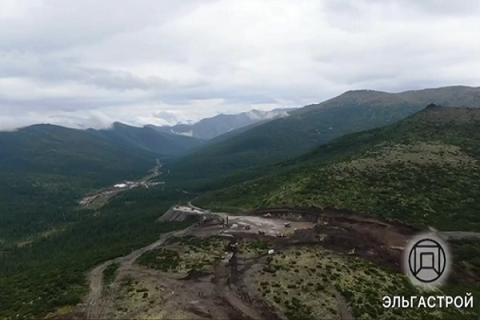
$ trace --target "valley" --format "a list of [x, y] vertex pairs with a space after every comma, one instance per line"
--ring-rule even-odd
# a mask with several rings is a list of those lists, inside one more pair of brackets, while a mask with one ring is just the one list
[[[460, 295], [471, 291], [477, 300], [480, 281], [480, 223], [476, 198], [479, 193], [480, 162], [480, 109], [430, 106], [391, 124], [351, 133], [342, 129], [343, 135], [322, 143], [305, 153], [260, 165], [255, 161], [244, 163], [245, 169], [235, 166], [243, 157], [218, 153], [207, 143], [203, 150], [182, 156], [166, 156], [151, 151], [158, 146], [151, 140], [148, 148], [141, 142], [152, 132], [120, 126], [112, 133], [95, 133], [52, 126], [38, 126], [0, 136], [9, 148], [1, 150], [0, 188], [5, 191], [0, 198], [3, 237], [0, 247], [1, 318], [94, 319], [152, 318], [157, 319], [404, 319], [471, 319], [480, 314], [479, 309], [424, 309], [388, 309], [381, 307], [383, 295], [421, 295], [420, 289], [413, 287], [401, 272], [400, 261], [406, 241], [419, 232], [429, 230], [449, 242], [454, 256], [454, 271], [447, 284], [440, 289], [446, 295]], [[244, 139], [252, 132], [285, 121], [287, 117], [260, 124], [226, 139]], [[286, 153], [292, 141], [279, 139], [275, 152]], [[193, 159], [202, 154], [207, 156], [184, 167], [186, 159]], [[223, 167], [230, 160], [236, 169]], [[310, 119], [297, 110], [300, 119]], [[215, 157], [208, 157], [209, 150], [214, 150]]]
[[0, 259], [0, 320], [144, 320], [480, 320], [480, 73], [480, 19], [480, 1], [374, 1], [330, 0], [158, 1], [0, 0]]
[[154, 168], [150, 170], [148, 175], [138, 180], [134, 181], [125, 181], [121, 183], [114, 184], [113, 186], [108, 187], [97, 190], [86, 195], [79, 201], [79, 205], [84, 209], [93, 208], [99, 208], [108, 202], [110, 198], [120, 193], [134, 188], [141, 187], [148, 189], [148, 188], [163, 184], [163, 182], [152, 182], [151, 180], [160, 175], [162, 173], [160, 172], [162, 165], [161, 159], [156, 159], [156, 164]]

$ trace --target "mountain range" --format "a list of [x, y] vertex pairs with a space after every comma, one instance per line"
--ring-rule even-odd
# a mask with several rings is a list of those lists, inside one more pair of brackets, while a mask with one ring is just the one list
[[[88, 289], [85, 276], [95, 267], [110, 259], [128, 255], [158, 239], [159, 234], [186, 227], [190, 222], [154, 223], [161, 214], [176, 204], [191, 202], [201, 207], [229, 212], [239, 212], [271, 207], [334, 208], [406, 223], [420, 229], [430, 227], [461, 232], [480, 232], [478, 195], [480, 191], [480, 87], [453, 86], [441, 88], [389, 93], [370, 90], [349, 91], [339, 96], [320, 103], [266, 117], [260, 116], [253, 121], [248, 113], [239, 117], [219, 116], [185, 127], [135, 127], [116, 122], [109, 130], [80, 130], [51, 125], [35, 125], [9, 132], [0, 132], [0, 299], [0, 318], [42, 318], [53, 312], [83, 303]], [[106, 196], [99, 207], [81, 208], [79, 202], [84, 196], [126, 180], [152, 179], [148, 172], [155, 166], [159, 173], [153, 180], [164, 182], [155, 188], [139, 188]], [[460, 293], [473, 292], [477, 300], [480, 281], [479, 245], [472, 241], [461, 246], [462, 263], [470, 275], [469, 282], [454, 283]], [[479, 310], [478, 314], [463, 319], [478, 318]]]
[[341, 95], [321, 103], [307, 106], [290, 112], [288, 117], [276, 119], [250, 128], [246, 131], [232, 136], [227, 139], [216, 138], [218, 142], [208, 144], [204, 147], [185, 156], [169, 166], [170, 173], [169, 177], [172, 182], [185, 181], [191, 184], [204, 182], [223, 175], [230, 175], [233, 171], [262, 165], [296, 156], [328, 141], [346, 134], [370, 129], [392, 124], [413, 114], [431, 103], [449, 106], [459, 106], [480, 107], [480, 87], [475, 88], [462, 86], [453, 86], [433, 89], [407, 91], [399, 93], [389, 93], [371, 90], [348, 91]]
[[220, 114], [210, 118], [203, 119], [193, 124], [179, 124], [172, 126], [162, 126], [146, 125], [160, 132], [188, 136], [206, 140], [212, 139], [225, 133], [263, 121], [281, 117], [286, 117], [290, 111], [296, 110], [296, 108], [279, 108], [268, 111], [254, 110], [237, 114]]
[[145, 150], [157, 153], [163, 156], [181, 156], [202, 145], [204, 141], [200, 139], [188, 136], [173, 134], [156, 130], [149, 126], [139, 127], [130, 126], [119, 122], [114, 122], [111, 128], [98, 130], [92, 129], [85, 130], [90, 134], [109, 141], [122, 145], [139, 148]]
[[432, 104], [402, 120], [383, 127], [345, 135], [317, 147], [305, 154], [274, 165], [245, 182], [226, 184], [225, 188], [202, 195], [194, 202], [198, 205], [217, 210], [235, 211], [274, 207], [296, 206], [307, 207], [317, 206], [335, 208], [367, 213], [391, 220], [397, 220], [421, 227], [435, 226], [441, 230], [459, 230], [480, 231], [479, 203], [472, 200], [480, 193], [480, 108], [442, 107]]

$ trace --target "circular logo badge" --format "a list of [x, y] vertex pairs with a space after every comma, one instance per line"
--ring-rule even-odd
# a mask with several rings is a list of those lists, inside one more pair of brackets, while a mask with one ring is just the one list
[[408, 243], [404, 250], [403, 263], [404, 267], [404, 271], [414, 285], [428, 287], [437, 286], [443, 284], [447, 278], [450, 270], [450, 256], [447, 243], [441, 238], [432, 233], [426, 233], [415, 237]]

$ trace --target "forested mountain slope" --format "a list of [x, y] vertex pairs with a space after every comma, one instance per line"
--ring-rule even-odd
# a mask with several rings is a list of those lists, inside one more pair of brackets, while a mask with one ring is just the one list
[[0, 132], [0, 319], [39, 319], [56, 310], [75, 305], [83, 300], [87, 291], [87, 272], [96, 265], [106, 260], [126, 254], [156, 240], [160, 233], [186, 227], [190, 222], [155, 224], [155, 220], [176, 201], [188, 195], [181, 193], [141, 188], [137, 188], [118, 195], [103, 207], [95, 209], [81, 209], [77, 201], [87, 192], [125, 180], [131, 180], [143, 177], [153, 168], [159, 155], [131, 145], [109, 141], [84, 131], [49, 125], [35, 125], [11, 132]]
[[229, 173], [235, 170], [253, 167], [293, 157], [319, 145], [346, 134], [361, 131], [392, 124], [420, 110], [430, 103], [459, 106], [480, 107], [480, 88], [458, 87], [447, 87], [443, 88], [404, 92], [395, 94], [370, 90], [350, 91], [319, 104], [305, 107], [291, 112], [289, 117], [274, 120], [253, 128], [245, 132], [201, 149], [182, 158], [169, 166], [171, 183], [176, 183], [184, 181], [189, 183], [203, 181]]
[[[187, 196], [177, 192], [159, 192], [153, 189], [136, 188], [118, 195], [99, 210], [73, 210], [66, 208], [63, 213], [78, 216], [76, 220], [30, 243], [0, 243], [0, 319], [43, 319], [47, 314], [58, 311], [66, 313], [71, 308], [84, 300], [89, 288], [87, 281], [88, 272], [95, 266], [115, 257], [126, 255], [133, 251], [157, 240], [160, 234], [187, 227], [192, 221], [155, 223], [156, 219], [179, 199]], [[44, 214], [39, 210], [38, 214]]]
[[281, 206], [312, 206], [342, 208], [401, 221], [423, 227], [432, 226], [445, 230], [461, 230], [480, 231], [480, 205], [476, 199], [480, 191], [480, 109], [468, 108], [448, 108], [431, 105], [423, 110], [397, 123], [377, 129], [346, 135], [322, 146], [311, 152], [283, 165], [298, 167], [281, 174], [273, 174], [257, 179], [238, 184], [201, 196], [195, 203], [201, 206], [234, 210]]
[[84, 131], [49, 125], [35, 125], [11, 132], [0, 132], [0, 237], [2, 241], [21, 238], [32, 233], [44, 231], [59, 223], [64, 224], [77, 219], [66, 210], [77, 205], [76, 200], [87, 191], [127, 179], [143, 176], [154, 166], [157, 154], [137, 148], [121, 146], [94, 136]]
[[144, 127], [135, 127], [117, 122], [113, 124], [112, 128], [99, 130], [90, 129], [86, 131], [91, 134], [100, 137], [106, 140], [122, 146], [125, 148], [131, 148], [133, 147], [160, 154], [164, 156], [180, 156], [184, 155], [190, 151], [201, 146], [204, 140], [187, 136], [165, 133], [148, 126]]

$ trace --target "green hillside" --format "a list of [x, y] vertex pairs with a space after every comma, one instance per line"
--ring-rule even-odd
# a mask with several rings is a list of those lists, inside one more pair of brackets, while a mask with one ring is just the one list
[[246, 126], [233, 130], [206, 141], [204, 145], [207, 146], [213, 145], [232, 138], [243, 133], [248, 131], [256, 127], [260, 126], [276, 119], [268, 119], [266, 120], [262, 120]]
[[273, 120], [227, 139], [205, 147], [182, 158], [169, 166], [169, 182], [174, 184], [179, 182], [198, 183], [241, 169], [254, 167], [285, 159], [299, 155], [321, 144], [349, 133], [358, 132], [394, 123], [418, 111], [431, 102], [444, 105], [480, 107], [480, 88], [458, 87], [448, 87], [444, 88], [412, 91], [394, 94], [369, 90], [351, 91], [317, 105], [313, 105], [291, 112], [289, 117]]
[[273, 174], [257, 179], [238, 184], [202, 196], [194, 202], [201, 206], [231, 210], [242, 210], [264, 207], [287, 206], [315, 206], [347, 209], [413, 224], [421, 227], [432, 226], [442, 230], [480, 231], [480, 204], [476, 200], [480, 191], [480, 109], [438, 107], [433, 105], [397, 123], [377, 129], [346, 135], [320, 147], [296, 159], [283, 163], [284, 167], [297, 166], [283, 174]]
[[64, 225], [79, 218], [69, 210], [77, 205], [76, 201], [88, 191], [120, 181], [140, 177], [155, 165], [156, 154], [132, 147], [126, 148], [93, 136], [84, 131], [49, 125], [35, 125], [11, 132], [0, 132], [0, 244], [11, 239], [20, 239], [30, 234], [48, 230], [58, 225]]
[[[135, 250], [153, 242], [163, 233], [184, 228], [195, 221], [155, 223], [155, 220], [178, 200], [186, 201], [186, 195], [176, 192], [159, 192], [153, 189], [137, 188], [121, 193], [99, 210], [64, 211], [78, 216], [76, 221], [28, 244], [9, 243], [0, 243], [0, 319], [41, 319], [57, 309], [75, 305], [83, 301], [88, 290], [87, 273], [95, 266], [107, 260], [128, 254]], [[32, 219], [35, 212], [31, 212]]]
[[103, 261], [126, 254], [157, 239], [159, 234], [187, 226], [192, 222], [155, 224], [154, 221], [176, 201], [187, 196], [183, 193], [137, 188], [118, 195], [100, 209], [80, 209], [77, 201], [88, 192], [120, 181], [141, 178], [155, 165], [157, 154], [136, 147], [119, 144], [94, 136], [84, 131], [49, 125], [35, 125], [11, 132], [0, 132], [0, 319], [39, 319], [61, 307], [77, 304], [83, 300], [88, 288], [86, 277], [88, 270]]
[[91, 134], [102, 138], [108, 141], [121, 145], [126, 148], [131, 148], [133, 147], [160, 154], [166, 156], [180, 156], [184, 155], [190, 151], [202, 146], [203, 140], [187, 136], [165, 133], [150, 127], [135, 127], [116, 122], [110, 129], [94, 130], [92, 129], [86, 130]]

